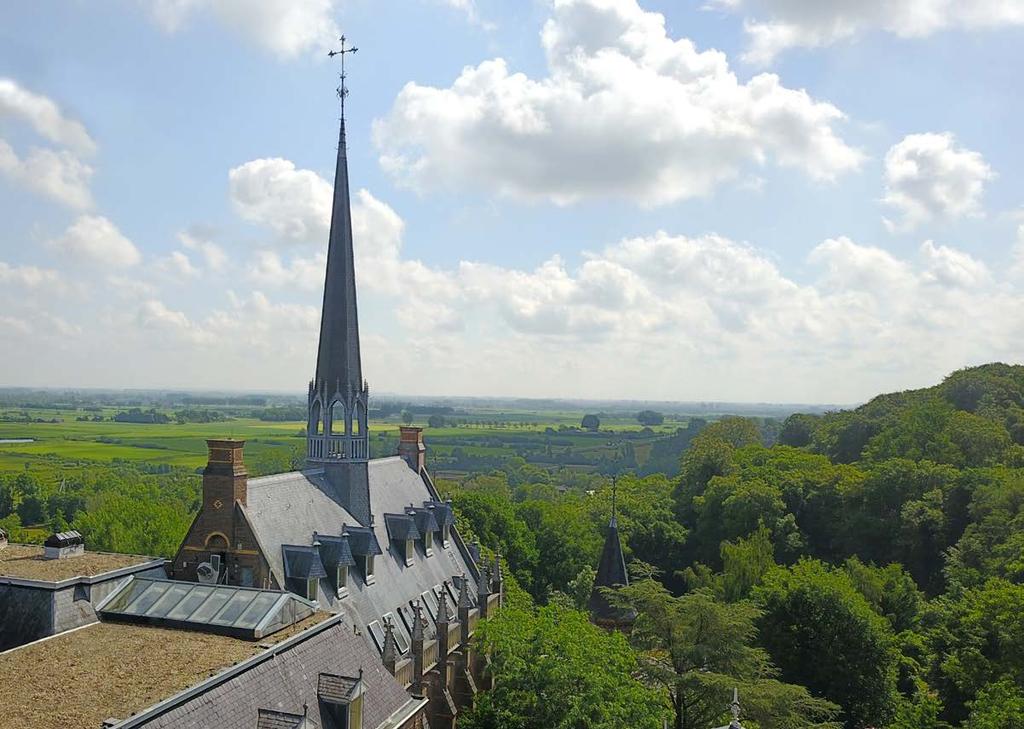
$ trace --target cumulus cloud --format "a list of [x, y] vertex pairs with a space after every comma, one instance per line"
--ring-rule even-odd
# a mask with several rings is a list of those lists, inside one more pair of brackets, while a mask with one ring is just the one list
[[292, 161], [278, 158], [252, 160], [229, 171], [229, 194], [235, 209], [242, 218], [250, 222], [268, 226], [283, 240], [304, 242], [326, 240], [329, 227], [333, 186], [313, 171], [297, 169]]
[[901, 215], [901, 221], [885, 221], [893, 229], [909, 230], [922, 223], [938, 219], [951, 219], [980, 214], [985, 183], [994, 177], [994, 173], [980, 153], [956, 146], [953, 133], [910, 134], [888, 150], [885, 159], [885, 179], [886, 187], [883, 202], [892, 207]]
[[0, 138], [0, 172], [15, 182], [57, 201], [71, 208], [80, 210], [92, 208], [93, 202], [88, 184], [93, 172], [92, 168], [70, 152], [39, 148], [32, 148], [25, 158], [21, 159], [4, 140]]
[[[1019, 358], [1020, 325], [1014, 316], [1024, 299], [1012, 282], [966, 252], [929, 239], [909, 258], [841, 236], [814, 245], [807, 257], [812, 279], [800, 282], [782, 270], [771, 255], [753, 245], [717, 235], [686, 236], [661, 232], [621, 240], [586, 254], [577, 265], [555, 255], [531, 268], [515, 268], [466, 259], [451, 267], [432, 266], [404, 255], [405, 221], [388, 205], [363, 189], [354, 196], [353, 216], [361, 310], [393, 324], [366, 332], [367, 369], [378, 386], [403, 392], [403, 377], [414, 378], [417, 387], [443, 392], [579, 396], [722, 397], [780, 400], [854, 400], [884, 388], [925, 383], [978, 358]], [[325, 261], [323, 249], [289, 258], [276, 250], [256, 251], [249, 267], [250, 280], [265, 289], [320, 291]], [[291, 200], [277, 199], [282, 210], [296, 210]], [[824, 371], [836, 373], [833, 382], [820, 380]], [[417, 372], [405, 370], [410, 357], [417, 363]], [[685, 371], [685, 385], [673, 377]], [[328, 211], [319, 224], [326, 228]]]
[[227, 262], [227, 255], [222, 247], [196, 233], [188, 232], [181, 232], [178, 236], [180, 242], [185, 249], [195, 251], [201, 255], [208, 269], [215, 272], [223, 270]]
[[90, 154], [96, 151], [96, 145], [82, 124], [64, 113], [55, 102], [45, 96], [29, 91], [10, 78], [0, 78], [0, 118], [9, 117], [17, 119], [28, 124], [39, 134], [48, 140], [62, 146], [68, 147], [81, 154]]
[[59, 254], [77, 262], [114, 269], [121, 269], [137, 265], [141, 260], [141, 255], [135, 245], [119, 231], [117, 227], [105, 217], [86, 215], [80, 217], [69, 226], [63, 235], [50, 241], [48, 245]]
[[96, 145], [80, 122], [69, 117], [51, 99], [27, 90], [11, 79], [0, 77], [0, 119], [9, 118], [28, 125], [38, 135], [67, 149], [33, 147], [22, 157], [2, 138], [0, 138], [0, 173], [20, 185], [46, 196], [74, 209], [83, 210], [91, 208], [93, 204], [89, 183], [94, 170], [79, 157], [95, 152]]
[[623, 197], [649, 206], [711, 193], [718, 185], [768, 161], [801, 169], [815, 179], [828, 181], [859, 166], [863, 155], [840, 139], [835, 127], [845, 117], [835, 106], [783, 85], [776, 75], [762, 74], [740, 84], [722, 52], [698, 50], [690, 40], [668, 37], [663, 15], [644, 11], [635, 0], [554, 0], [552, 17], [545, 24], [540, 38], [547, 57], [548, 75], [538, 80], [512, 71], [500, 57], [465, 69], [448, 89], [409, 83], [400, 92], [387, 116], [375, 122], [374, 135], [383, 166], [400, 181], [417, 189], [485, 187], [502, 194], [567, 204], [586, 198]]
[[849, 40], [871, 31], [883, 31], [905, 38], [922, 38], [948, 29], [984, 30], [1024, 24], [1024, 2], [1019, 0], [847, 0], [826, 2], [819, 0], [712, 0], [709, 6], [744, 15], [744, 28], [749, 40], [745, 60], [759, 64], [768, 64], [780, 53], [795, 47], [818, 48]]
[[157, 24], [168, 33], [178, 32], [196, 15], [208, 16], [226, 28], [284, 59], [293, 58], [306, 52], [323, 50], [336, 41], [341, 33], [334, 19], [338, 15], [337, 4], [334, 0], [262, 0], [255, 2], [248, 0], [158, 0], [147, 4]]
[[158, 270], [171, 277], [180, 280], [196, 278], [202, 273], [192, 262], [188, 255], [181, 251], [172, 251], [171, 253], [155, 262]]
[[15, 285], [27, 288], [52, 287], [60, 281], [60, 275], [54, 270], [41, 268], [30, 265], [13, 265], [0, 260], [0, 283], [7, 285]]

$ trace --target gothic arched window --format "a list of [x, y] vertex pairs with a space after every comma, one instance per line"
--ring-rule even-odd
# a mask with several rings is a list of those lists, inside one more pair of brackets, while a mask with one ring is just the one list
[[331, 407], [331, 414], [330, 435], [342, 435], [346, 433], [345, 412], [345, 405], [339, 400], [335, 400]]

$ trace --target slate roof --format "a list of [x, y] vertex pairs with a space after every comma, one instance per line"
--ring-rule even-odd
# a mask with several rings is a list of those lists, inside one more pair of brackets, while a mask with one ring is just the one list
[[416, 540], [421, 538], [421, 534], [417, 527], [415, 515], [385, 513], [383, 516], [388, 533], [390, 542], [394, 543], [403, 542], [410, 539]]
[[317, 724], [306, 715], [263, 709], [259, 709], [258, 718], [256, 729], [318, 729]]
[[351, 551], [354, 555], [363, 556], [371, 555], [375, 556], [383, 553], [379, 542], [373, 529], [368, 527], [352, 526], [345, 526], [342, 534], [348, 537]]
[[[340, 599], [326, 581], [321, 581], [318, 602], [322, 609], [345, 613], [361, 628], [365, 640], [372, 645], [368, 626], [375, 621], [381, 626], [384, 614], [408, 613], [409, 602], [419, 599], [456, 575], [466, 574], [470, 582], [470, 595], [476, 594], [476, 566], [470, 564], [465, 547], [454, 532], [447, 548], [435, 541], [432, 556], [427, 557], [418, 541], [412, 566], [406, 566], [404, 544], [391, 543], [384, 514], [404, 514], [408, 505], [438, 500], [438, 495], [426, 477], [413, 471], [402, 458], [396, 457], [369, 460], [368, 469], [371, 508], [375, 518], [373, 527], [357, 527], [357, 521], [340, 503], [320, 468], [250, 479], [248, 483], [247, 504], [242, 509], [262, 548], [278, 584], [284, 585], [283, 545], [311, 544], [314, 531], [321, 544], [321, 557], [326, 563], [325, 546], [341, 536], [343, 525], [347, 532], [350, 551], [355, 555], [376, 545], [380, 555], [375, 561], [375, 579], [373, 584], [366, 586], [359, 570], [353, 570], [349, 578], [347, 595]], [[429, 621], [428, 638], [434, 629], [433, 622]], [[396, 620], [396, 627], [403, 627], [402, 621]]]
[[359, 695], [361, 687], [361, 678], [342, 676], [333, 674], [321, 673], [318, 678], [318, 686], [317, 693], [319, 698], [325, 701], [338, 704], [348, 704]]
[[319, 549], [313, 546], [291, 545], [282, 545], [282, 555], [285, 577], [289, 579], [296, 579], [305, 580], [314, 578], [319, 579], [326, 577], [327, 573], [321, 560]]
[[445, 501], [437, 500], [429, 500], [423, 502], [424, 508], [428, 509], [434, 516], [439, 529], [446, 525], [450, 527], [455, 523], [453, 508], [451, 504]]
[[363, 379], [361, 369], [353, 243], [344, 115], [341, 120], [339, 145], [337, 155], [322, 314], [315, 379], [315, 383], [325, 383], [332, 391], [336, 388], [345, 393], [363, 390]]
[[315, 539], [321, 543], [320, 550], [320, 557], [325, 567], [332, 570], [340, 566], [354, 566], [356, 563], [349, 544], [349, 538], [345, 535], [340, 536], [321, 535], [317, 534]]
[[439, 532], [440, 528], [432, 510], [425, 508], [407, 507], [406, 511], [413, 519], [420, 535], [429, 532]]

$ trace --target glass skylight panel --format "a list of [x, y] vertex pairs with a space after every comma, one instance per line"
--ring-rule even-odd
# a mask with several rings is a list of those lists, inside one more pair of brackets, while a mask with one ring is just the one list
[[257, 595], [251, 591], [243, 590], [238, 590], [210, 622], [214, 624], [223, 625], [230, 625], [235, 622]]
[[151, 617], [164, 618], [193, 588], [193, 586], [188, 584], [173, 584], [163, 595], [146, 613], [147, 617]]
[[260, 593], [248, 604], [242, 613], [233, 624], [236, 627], [244, 627], [255, 628], [280, 599], [280, 595]]
[[314, 606], [290, 593], [222, 585], [212, 585], [146, 578], [133, 578], [113, 592], [99, 607], [99, 612], [106, 618], [151, 622], [198, 629], [250, 638], [261, 638], [307, 617], [315, 611]]
[[164, 594], [171, 584], [164, 582], [151, 582], [145, 590], [133, 601], [123, 609], [124, 613], [138, 615], [145, 615], [148, 609], [154, 605]]
[[108, 610], [119, 612], [124, 610], [125, 607], [136, 599], [150, 584], [150, 580], [134, 579], [106, 606]]
[[190, 622], [209, 623], [216, 614], [227, 602], [233, 594], [233, 591], [217, 590], [190, 616], [186, 619]]
[[167, 618], [173, 620], [188, 620], [195, 610], [200, 607], [205, 600], [209, 598], [214, 589], [213, 586], [197, 584], [186, 597], [167, 614]]

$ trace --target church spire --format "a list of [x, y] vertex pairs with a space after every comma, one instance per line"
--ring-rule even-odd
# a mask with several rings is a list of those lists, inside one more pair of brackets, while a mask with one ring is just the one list
[[341, 101], [341, 114], [331, 223], [315, 383], [326, 383], [328, 389], [338, 389], [342, 392], [361, 391], [363, 386], [357, 313], [352, 224], [351, 218], [344, 104], [348, 91], [345, 85], [344, 59], [347, 54], [356, 52], [358, 48], [345, 48], [345, 39], [343, 35], [341, 51], [330, 51], [331, 56], [340, 55], [342, 60], [341, 84], [337, 90]]
[[345, 125], [344, 104], [347, 93], [344, 68], [345, 56], [359, 49], [345, 46], [346, 38], [341, 36], [341, 50], [329, 52], [331, 56], [340, 56], [342, 63], [341, 83], [337, 91], [342, 103], [323, 303], [316, 371], [308, 392], [307, 458], [312, 464], [324, 466], [335, 497], [364, 527], [369, 524], [369, 498], [366, 466], [369, 456], [368, 407], [368, 387], [362, 377], [356, 296], [356, 286]]
[[623, 609], [612, 605], [601, 589], [625, 587], [629, 585], [629, 578], [617, 526], [617, 483], [612, 481], [612, 505], [611, 516], [595, 579], [594, 585], [589, 601], [589, 608], [593, 622], [604, 627], [617, 628], [627, 628], [635, 618], [635, 612], [630, 609]]

